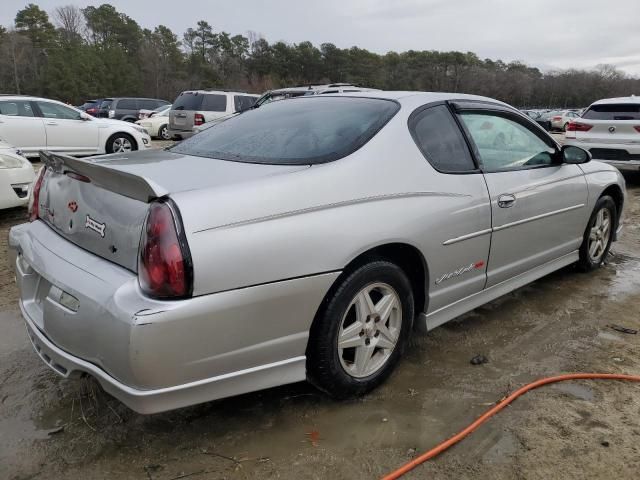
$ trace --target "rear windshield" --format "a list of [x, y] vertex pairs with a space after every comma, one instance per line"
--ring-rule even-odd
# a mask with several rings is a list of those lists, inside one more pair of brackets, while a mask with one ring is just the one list
[[640, 120], [640, 104], [601, 104], [599, 105], [593, 105], [581, 116], [586, 119], [599, 120]]
[[396, 102], [382, 99], [314, 96], [270, 103], [257, 109], [248, 111], [206, 130], [171, 148], [173, 152], [191, 155], [250, 163], [279, 164], [313, 164], [329, 162], [350, 154], [364, 145], [387, 123], [400, 108]]
[[257, 98], [252, 96], [244, 95], [234, 95], [234, 105], [235, 111], [240, 111], [245, 110], [253, 106], [256, 102]]
[[175, 110], [200, 110], [202, 102], [204, 96], [195, 92], [182, 92], [177, 98], [174, 102], [172, 109]]

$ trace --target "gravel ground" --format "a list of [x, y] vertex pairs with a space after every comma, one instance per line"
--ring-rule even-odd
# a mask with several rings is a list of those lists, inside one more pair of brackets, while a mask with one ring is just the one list
[[[102, 392], [93, 380], [63, 381], [47, 368], [31, 350], [17, 310], [17, 292], [5, 261], [0, 261], [0, 330], [0, 479], [144, 479], [148, 480], [286, 478], [370, 479], [379, 477], [462, 428], [508, 392], [536, 378], [562, 373], [595, 371], [640, 374], [640, 335], [626, 335], [610, 329], [611, 322], [640, 330], [640, 176], [629, 176], [625, 232], [603, 269], [587, 275], [568, 267], [472, 312], [424, 336], [415, 336], [397, 371], [385, 385], [359, 401], [333, 402], [304, 382], [153, 416], [139, 416]], [[615, 382], [580, 381], [543, 388], [520, 399], [453, 449], [410, 473], [406, 478], [458, 479], [637, 478], [640, 467], [640, 385]], [[9, 227], [25, 220], [25, 210], [0, 212], [0, 256], [6, 257], [6, 238]], [[475, 367], [468, 361], [477, 354], [486, 355], [490, 362]]]

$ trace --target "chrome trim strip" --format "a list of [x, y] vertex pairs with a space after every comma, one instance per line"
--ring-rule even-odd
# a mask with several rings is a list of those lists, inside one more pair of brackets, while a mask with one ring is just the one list
[[574, 210], [581, 208], [585, 206], [585, 204], [580, 204], [569, 207], [546, 213], [513, 222], [502, 225], [501, 226], [493, 227], [493, 231], [495, 232], [499, 231], [516, 226], [534, 221]]
[[480, 231], [474, 232], [464, 235], [447, 240], [442, 243], [446, 246], [453, 244], [480, 236], [493, 232], [491, 228], [488, 229], [485, 229]]
[[446, 246], [470, 239], [490, 233], [500, 231], [505, 229], [541, 219], [567, 212], [584, 207], [586, 204], [580, 204], [546, 213], [509, 223], [499, 226], [467, 234], [444, 241], [442, 245]]

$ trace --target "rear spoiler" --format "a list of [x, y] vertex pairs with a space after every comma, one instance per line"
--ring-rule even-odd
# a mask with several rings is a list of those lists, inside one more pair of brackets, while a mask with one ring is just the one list
[[43, 163], [54, 172], [64, 174], [70, 171], [85, 176], [95, 185], [118, 194], [147, 203], [153, 200], [168, 195], [168, 191], [148, 179], [116, 168], [105, 166], [90, 160], [84, 160], [50, 152], [40, 151], [40, 158]]

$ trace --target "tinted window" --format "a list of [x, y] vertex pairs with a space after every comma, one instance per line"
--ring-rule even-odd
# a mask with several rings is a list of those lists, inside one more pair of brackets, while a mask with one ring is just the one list
[[206, 157], [245, 162], [276, 164], [312, 164], [332, 161], [348, 155], [362, 146], [400, 109], [397, 103], [383, 99], [349, 98], [315, 96], [267, 104], [231, 118], [184, 141], [171, 148], [174, 152]]
[[200, 110], [202, 103], [204, 95], [200, 94], [196, 92], [184, 92], [179, 95], [175, 101], [174, 101], [172, 109], [175, 110]]
[[234, 95], [234, 105], [235, 111], [239, 111], [244, 110], [253, 106], [258, 98], [254, 97], [245, 95]]
[[44, 102], [38, 101], [37, 104], [44, 118], [49, 118], [71, 120], [77, 120], [81, 119], [80, 113], [70, 108], [57, 104], [48, 102]]
[[583, 118], [597, 120], [640, 120], [640, 104], [602, 104], [600, 105], [593, 105], [583, 114]]
[[140, 109], [144, 109], [151, 110], [156, 109], [159, 104], [160, 103], [156, 100], [139, 100], [138, 103]]
[[138, 110], [138, 103], [136, 99], [120, 99], [117, 104], [116, 108], [118, 109], [125, 110]]
[[107, 100], [103, 100], [100, 105], [100, 110], [108, 110], [111, 106], [113, 102], [113, 100], [109, 99]]
[[222, 112], [226, 111], [227, 105], [227, 95], [211, 94], [205, 94], [203, 100], [201, 109], [204, 111], [213, 111]]
[[458, 126], [445, 105], [440, 105], [422, 110], [411, 116], [409, 123], [411, 132], [414, 140], [431, 165], [438, 170], [444, 172], [457, 172], [474, 170], [475, 167], [467, 146]]
[[33, 117], [35, 116], [30, 102], [26, 101], [0, 101], [0, 114], [5, 115], [12, 116]]
[[554, 163], [553, 156], [555, 149], [549, 145], [529, 129], [519, 123], [508, 118], [492, 114], [476, 113], [463, 113], [460, 117], [466, 126], [477, 148], [484, 169], [488, 171], [496, 171], [550, 165]]

